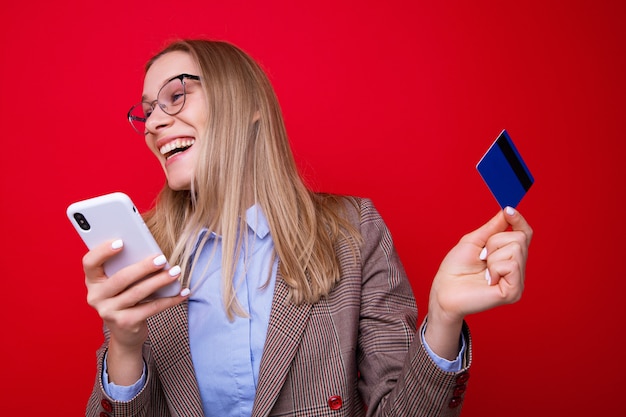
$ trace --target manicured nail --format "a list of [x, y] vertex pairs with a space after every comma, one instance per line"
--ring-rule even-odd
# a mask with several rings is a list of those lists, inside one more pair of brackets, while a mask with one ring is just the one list
[[480, 253], [479, 258], [479, 259], [484, 261], [487, 257], [487, 249], [485, 246]]
[[485, 276], [485, 278], [489, 286], [491, 286], [491, 276], [488, 269], [486, 269]]
[[168, 272], [171, 277], [174, 277], [180, 274], [181, 270], [181, 268], [177, 265], [171, 268], [170, 268]]
[[111, 247], [114, 251], [115, 250], [119, 249], [123, 247], [123, 241], [120, 239], [119, 239], [112, 242]]
[[505, 212], [509, 215], [511, 216], [515, 214], [515, 209], [509, 206], [508, 205], [505, 209]]
[[164, 255], [160, 255], [153, 260], [154, 265], [156, 266], [160, 266], [164, 265], [167, 261], [166, 257]]
[[181, 291], [180, 295], [184, 297], [188, 296], [190, 294], [190, 290], [189, 288], [185, 288]]

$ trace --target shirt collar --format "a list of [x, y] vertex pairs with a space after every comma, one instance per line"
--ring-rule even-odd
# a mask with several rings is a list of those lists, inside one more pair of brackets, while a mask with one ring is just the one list
[[[246, 210], [245, 217], [246, 215], [246, 222], [249, 228], [258, 238], [263, 239], [268, 235], [270, 231], [268, 222], [261, 208], [257, 203]], [[199, 243], [207, 232], [207, 228], [202, 228], [196, 240], [194, 251], [196, 250]], [[211, 232], [209, 239], [221, 238], [215, 232]]]
[[261, 207], [257, 203], [246, 210], [246, 222], [248, 226], [259, 238], [263, 239], [270, 232], [269, 225]]

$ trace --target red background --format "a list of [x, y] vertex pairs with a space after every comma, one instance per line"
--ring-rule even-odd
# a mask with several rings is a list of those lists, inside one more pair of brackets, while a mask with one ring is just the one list
[[445, 253], [464, 234], [490, 218], [499, 208], [473, 168], [503, 127], [509, 131], [537, 181], [519, 208], [536, 230], [528, 265], [526, 294], [520, 303], [467, 318], [475, 340], [475, 361], [464, 407], [464, 416], [617, 415], [623, 413], [626, 366], [623, 339], [626, 310], [624, 142], [626, 51], [626, 7], [623, 1], [400, 1], [239, 1], [129, 2], [125, 0], [48, 2], [5, 1], [0, 8], [0, 144], [0, 180], [3, 247], [0, 362], [0, 396], [3, 415], [82, 415], [95, 372], [94, 353], [101, 341], [100, 319], [86, 304], [80, 258], [85, 250], [65, 216], [66, 206], [74, 200], [120, 189], [132, 195], [140, 209], [148, 208], [164, 180], [159, 167], [126, 123], [125, 112], [141, 96], [143, 63], [169, 40], [180, 37], [207, 37], [231, 41], [249, 52], [266, 68], [279, 96], [297, 160], [314, 189], [371, 197], [389, 224], [413, 285], [423, 318], [431, 279]]

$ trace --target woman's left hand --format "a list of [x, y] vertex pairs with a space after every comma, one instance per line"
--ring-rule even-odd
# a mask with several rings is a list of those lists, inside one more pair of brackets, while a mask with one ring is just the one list
[[[524, 288], [525, 272], [529, 246], [533, 232], [529, 225], [519, 212], [511, 208], [503, 209], [484, 225], [463, 237], [444, 259], [432, 284], [429, 302], [429, 320], [426, 337], [428, 344], [439, 345], [452, 336], [456, 338], [454, 346], [458, 347], [458, 332], [465, 316], [490, 309], [501, 305], [515, 303], [521, 298]], [[444, 345], [440, 350], [431, 346], [435, 352], [442, 351], [444, 357], [449, 356]]]

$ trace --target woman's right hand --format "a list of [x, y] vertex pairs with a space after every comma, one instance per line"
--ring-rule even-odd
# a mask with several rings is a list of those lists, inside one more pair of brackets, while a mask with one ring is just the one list
[[147, 318], [178, 304], [187, 298], [189, 292], [185, 289], [177, 296], [152, 299], [148, 301], [145, 299], [157, 290], [177, 280], [180, 274], [180, 269], [177, 265], [167, 271], [163, 270], [167, 259], [162, 255], [155, 255], [122, 269], [110, 277], [105, 276], [103, 263], [123, 250], [122, 242], [118, 240], [104, 243], [90, 250], [83, 258], [88, 304], [96, 310], [110, 332], [110, 339], [107, 360], [109, 380], [119, 385], [131, 385], [139, 379], [143, 369], [142, 346], [147, 337]]

